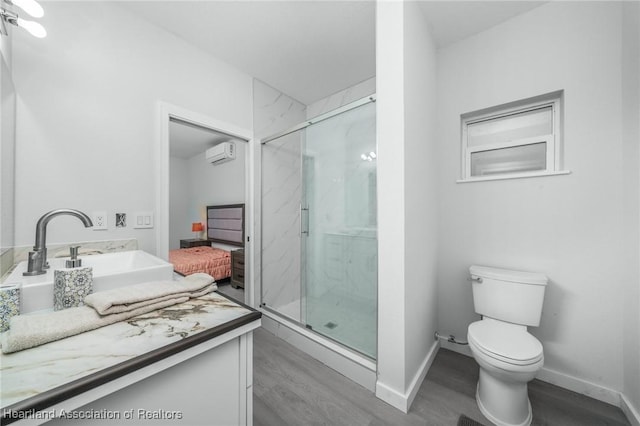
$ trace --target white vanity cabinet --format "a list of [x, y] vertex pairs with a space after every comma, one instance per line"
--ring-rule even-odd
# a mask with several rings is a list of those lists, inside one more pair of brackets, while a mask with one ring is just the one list
[[260, 313], [235, 303], [217, 293], [109, 326], [30, 349], [2, 356], [2, 424], [29, 425], [198, 425], [252, 425], [252, 354], [253, 350], [252, 331], [260, 326]]

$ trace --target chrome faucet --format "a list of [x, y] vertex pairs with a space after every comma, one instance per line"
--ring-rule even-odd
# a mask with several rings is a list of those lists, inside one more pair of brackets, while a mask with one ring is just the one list
[[46, 227], [50, 220], [57, 216], [64, 215], [68, 215], [76, 217], [83, 222], [85, 227], [93, 227], [92, 221], [85, 213], [72, 209], [56, 209], [45, 214], [37, 221], [36, 230], [35, 244], [32, 251], [29, 252], [28, 261], [28, 270], [22, 274], [28, 276], [38, 275], [46, 273], [45, 269], [49, 267], [47, 260], [46, 237]]

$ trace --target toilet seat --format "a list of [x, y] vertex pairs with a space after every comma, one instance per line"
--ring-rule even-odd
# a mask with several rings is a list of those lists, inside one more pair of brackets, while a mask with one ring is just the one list
[[523, 366], [535, 364], [543, 358], [543, 346], [534, 336], [527, 332], [526, 327], [505, 323], [498, 321], [489, 319], [485, 319], [470, 324], [468, 330], [468, 335], [469, 343], [471, 344], [482, 353], [487, 356], [515, 366]]

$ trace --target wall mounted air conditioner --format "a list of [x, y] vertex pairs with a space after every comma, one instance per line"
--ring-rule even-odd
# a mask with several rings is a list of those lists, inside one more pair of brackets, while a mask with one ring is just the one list
[[208, 162], [215, 165], [224, 163], [235, 159], [236, 152], [235, 148], [235, 144], [232, 142], [223, 142], [211, 148], [206, 151], [206, 158]]

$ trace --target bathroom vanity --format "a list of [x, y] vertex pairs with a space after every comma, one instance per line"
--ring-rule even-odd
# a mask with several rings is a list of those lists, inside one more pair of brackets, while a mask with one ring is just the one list
[[0, 355], [1, 381], [0, 406], [3, 425], [73, 424], [82, 425], [252, 425], [252, 331], [260, 326], [260, 313], [214, 292], [206, 296], [175, 305], [88, 332], [15, 353]]

